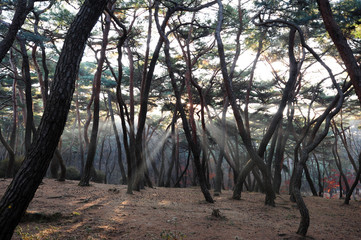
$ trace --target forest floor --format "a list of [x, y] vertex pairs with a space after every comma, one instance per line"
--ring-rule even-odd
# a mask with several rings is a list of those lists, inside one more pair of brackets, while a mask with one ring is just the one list
[[[311, 221], [307, 237], [302, 238], [295, 234], [299, 225], [300, 216], [295, 203], [290, 202], [288, 195], [278, 195], [276, 201], [276, 207], [264, 206], [264, 194], [244, 192], [241, 201], [231, 200], [232, 191], [223, 191], [221, 195], [213, 198], [217, 201], [213, 204], [206, 203], [199, 188], [147, 188], [132, 195], [126, 194], [126, 186], [120, 185], [109, 185], [93, 183], [90, 187], [79, 187], [77, 181], [70, 181], [60, 182], [45, 178], [39, 188], [24, 217], [13, 235], [13, 239], [74, 239], [142, 239], [146, 240], [159, 239], [192, 239], [196, 240], [263, 239], [361, 239], [361, 228], [360, 224], [361, 210], [361, 201], [351, 201], [349, 205], [343, 205], [343, 201], [338, 199], [324, 199], [316, 197], [305, 197], [304, 199], [309, 209]], [[0, 180], [0, 197], [11, 180]], [[219, 212], [219, 217], [212, 216], [213, 212]]]

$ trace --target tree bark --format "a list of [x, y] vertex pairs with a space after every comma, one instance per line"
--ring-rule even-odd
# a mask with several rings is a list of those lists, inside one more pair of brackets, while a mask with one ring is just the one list
[[75, 81], [79, 66], [86, 42], [91, 30], [102, 12], [107, 2], [106, 0], [101, 1], [87, 0], [82, 6], [69, 29], [68, 33], [65, 39], [63, 47], [55, 72], [51, 94], [48, 101], [35, 138], [30, 148], [25, 157], [23, 164], [4, 194], [0, 202], [0, 239], [6, 240], [10, 240], [17, 225], [33, 197], [45, 174], [64, 128], [69, 110], [74, 89]]

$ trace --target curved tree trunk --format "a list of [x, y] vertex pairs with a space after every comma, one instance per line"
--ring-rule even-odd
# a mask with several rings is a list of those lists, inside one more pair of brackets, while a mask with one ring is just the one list
[[297, 233], [303, 236], [305, 236], [308, 230], [309, 224], [310, 226], [310, 221], [309, 212], [307, 207], [303, 200], [303, 198], [300, 191], [300, 187], [299, 187], [301, 184], [302, 174], [304, 167], [304, 158], [303, 160], [302, 156], [300, 160], [295, 167], [294, 173], [294, 177], [295, 181], [292, 182], [292, 195], [295, 200], [297, 204], [298, 209], [301, 215], [301, 219]]
[[224, 83], [227, 92], [228, 98], [230, 102], [237, 125], [238, 130], [240, 135], [251, 158], [258, 166], [262, 173], [265, 186], [266, 195], [265, 204], [274, 206], [275, 193], [274, 192], [271, 183], [271, 178], [268, 173], [267, 168], [261, 157], [257, 153], [254, 149], [252, 145], [251, 140], [248, 135], [246, 130], [233, 93], [232, 83], [232, 79], [228, 74], [227, 66], [225, 58], [223, 43], [220, 35], [223, 18], [223, 8], [222, 1], [218, 0], [219, 9], [218, 14], [218, 22], [216, 30], [216, 38], [218, 47], [218, 51]]
[[64, 46], [57, 65], [51, 93], [37, 132], [34, 140], [30, 148], [25, 157], [23, 164], [4, 194], [0, 202], [0, 239], [5, 240], [10, 240], [17, 225], [33, 197], [45, 174], [64, 128], [69, 110], [74, 89], [76, 77], [85, 45], [91, 30], [97, 21], [105, 6], [107, 1], [103, 0], [86, 0], [74, 20], [65, 39]]
[[[200, 152], [199, 145], [195, 144], [194, 139], [194, 135], [192, 135], [188, 121], [181, 102], [181, 96], [177, 86], [172, 65], [171, 63], [170, 50], [169, 52], [170, 45], [169, 41], [164, 31], [166, 22], [164, 20], [162, 26], [160, 26], [158, 17], [159, 3], [156, 5], [155, 18], [156, 22], [159, 34], [160, 34], [162, 39], [165, 43], [164, 51], [166, 58], [166, 63], [171, 81], [172, 86], [175, 94], [177, 107], [182, 119], [183, 128], [186, 136], [186, 138], [193, 155], [193, 160], [202, 192], [207, 202], [213, 203], [214, 201], [207, 187], [204, 172], [202, 172], [202, 168], [200, 158]], [[167, 12], [168, 19], [174, 12]], [[207, 6], [207, 4], [197, 7]]]

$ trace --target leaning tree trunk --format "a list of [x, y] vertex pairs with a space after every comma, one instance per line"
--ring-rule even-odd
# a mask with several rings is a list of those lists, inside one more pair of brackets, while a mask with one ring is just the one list
[[75, 81], [86, 42], [92, 29], [102, 12], [107, 2], [106, 0], [86, 0], [74, 20], [65, 39], [64, 44], [55, 72], [51, 94], [48, 101], [35, 138], [30, 148], [25, 157], [23, 164], [4, 194], [0, 202], [0, 239], [5, 240], [10, 240], [17, 225], [33, 197], [45, 174], [64, 128], [71, 103], [72, 96], [74, 91]]
[[353, 52], [349, 45], [340, 28], [334, 18], [332, 12], [329, 1], [327, 0], [317, 0], [320, 12], [324, 22], [325, 27], [330, 36], [334, 43], [344, 63], [347, 71], [349, 75], [353, 86], [358, 97], [359, 102], [361, 103], [361, 69], [356, 59], [353, 54]]
[[2, 62], [3, 58], [4, 58], [11, 47], [16, 37], [18, 32], [25, 21], [26, 18], [29, 12], [33, 9], [34, 1], [35, 0], [30, 0], [28, 5], [28, 0], [18, 0], [17, 3], [15, 14], [14, 14], [12, 22], [9, 27], [7, 33], [0, 43], [0, 63]]

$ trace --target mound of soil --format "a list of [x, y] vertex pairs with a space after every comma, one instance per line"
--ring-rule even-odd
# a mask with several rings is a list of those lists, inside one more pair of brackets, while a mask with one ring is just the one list
[[[145, 189], [132, 195], [126, 194], [126, 186], [120, 185], [109, 185], [93, 183], [91, 187], [79, 187], [77, 181], [70, 181], [60, 182], [49, 179], [44, 179], [44, 183], [39, 188], [24, 217], [14, 233], [13, 239], [152, 239], [192, 239], [196, 240], [239, 239], [361, 239], [360, 217], [361, 213], [361, 201], [351, 201], [350, 205], [343, 205], [343, 200], [333, 199], [324, 199], [316, 197], [304, 197], [310, 212], [311, 224], [306, 238], [302, 238], [296, 234], [300, 218], [296, 204], [289, 201], [289, 195], [278, 195], [276, 201], [276, 207], [264, 206], [264, 194], [244, 192], [241, 201], [231, 200], [232, 191], [223, 191], [221, 195], [215, 197], [216, 203], [210, 204], [205, 202], [199, 188], [163, 188]], [[4, 192], [11, 180], [0, 180], [0, 197]]]

